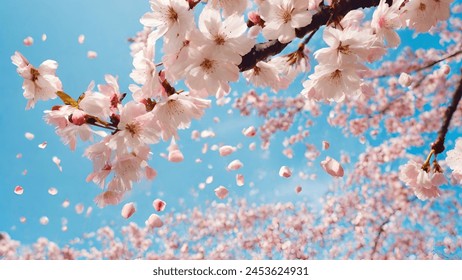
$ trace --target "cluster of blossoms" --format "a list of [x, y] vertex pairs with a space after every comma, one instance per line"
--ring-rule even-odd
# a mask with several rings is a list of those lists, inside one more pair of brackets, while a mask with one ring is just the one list
[[[60, 81], [56, 74], [57, 62], [46, 60], [39, 68], [35, 68], [17, 51], [12, 59], [24, 81], [24, 97], [29, 100], [27, 108], [32, 108], [37, 100], [46, 100], [58, 97], [65, 103], [45, 112], [45, 120], [56, 127], [56, 132], [71, 149], [75, 149], [78, 138], [84, 141], [91, 140], [95, 136], [102, 137], [100, 141], [86, 149], [85, 154], [93, 163], [94, 171], [87, 177], [105, 190], [96, 199], [99, 206], [119, 203], [125, 193], [132, 188], [132, 184], [144, 178], [153, 179], [157, 172], [147, 164], [151, 153], [149, 145], [164, 141], [171, 141], [169, 159], [175, 163], [184, 159], [174, 139], [178, 139], [178, 129], [188, 128], [193, 119], [200, 119], [212, 102], [206, 98], [213, 95], [220, 100], [231, 92], [230, 83], [238, 81], [241, 70], [246, 80], [256, 86], [269, 87], [276, 92], [287, 87], [301, 73], [310, 69], [306, 44], [319, 27], [315, 29], [294, 52], [276, 57], [258, 59], [252, 67], [244, 70], [241, 66], [246, 55], [256, 52], [256, 41], [259, 36], [287, 45], [298, 37], [303, 38], [299, 31], [312, 23], [314, 16], [326, 10], [327, 5], [321, 0], [278, 0], [256, 1], [246, 23], [243, 15], [249, 6], [247, 0], [231, 1], [212, 0], [203, 6], [195, 24], [194, 12], [201, 1], [188, 0], [150, 0], [152, 11], [140, 18], [144, 28], [132, 42], [133, 70], [130, 76], [135, 83], [128, 87], [132, 93], [133, 100], [123, 104], [124, 95], [120, 91], [116, 77], [106, 75], [106, 85], [99, 85], [95, 91], [93, 82], [76, 101], [64, 92]], [[387, 1], [381, 0], [370, 21], [365, 23], [365, 13], [356, 8], [342, 16], [332, 16], [323, 31], [323, 37], [328, 46], [315, 52], [314, 56], [319, 63], [304, 84], [305, 105], [294, 99], [297, 109], [286, 116], [288, 120], [272, 126], [287, 131], [289, 121], [305, 106], [316, 108], [312, 101], [343, 101], [352, 97], [365, 97], [373, 95], [373, 89], [362, 79], [368, 64], [383, 57], [388, 48], [396, 48], [401, 42], [396, 30], [407, 27], [419, 32], [426, 32], [438, 22], [448, 18], [451, 1], [420, 0], [396, 1], [390, 6]], [[402, 179], [414, 188], [421, 199], [438, 195], [437, 185], [444, 183], [440, 168], [433, 170], [417, 170], [415, 164], [410, 164], [405, 169]], [[323, 164], [333, 176], [342, 177], [344, 172], [338, 162], [327, 159]], [[175, 89], [172, 85], [177, 85], [183, 80], [187, 91]], [[156, 58], [156, 50], [162, 42], [162, 59]], [[334, 11], [341, 1], [327, 1]], [[367, 128], [356, 121], [358, 135]], [[410, 77], [403, 76], [401, 84], [410, 85]]]

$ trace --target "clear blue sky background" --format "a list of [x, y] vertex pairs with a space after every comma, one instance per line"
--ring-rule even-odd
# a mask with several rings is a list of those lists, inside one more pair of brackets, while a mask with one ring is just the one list
[[[43, 121], [43, 111], [55, 104], [59, 104], [59, 100], [38, 103], [33, 110], [25, 111], [26, 100], [22, 97], [21, 80], [9, 58], [17, 50], [23, 53], [33, 65], [37, 66], [46, 59], [53, 59], [59, 62], [58, 75], [63, 83], [65, 91], [75, 97], [85, 90], [90, 82], [103, 83], [105, 73], [118, 76], [122, 91], [128, 92], [128, 85], [132, 82], [128, 75], [132, 68], [127, 39], [143, 28], [138, 19], [150, 8], [147, 0], [124, 1], [120, 0], [69, 0], [65, 1], [53, 0], [32, 1], [28, 0], [3, 0], [0, 11], [0, 218], [0, 231], [8, 232], [12, 237], [26, 244], [32, 243], [41, 235], [62, 245], [86, 232], [91, 232], [103, 225], [113, 225], [116, 229], [133, 221], [141, 225], [154, 210], [151, 203], [156, 198], [163, 198], [167, 203], [167, 212], [198, 206], [205, 207], [209, 201], [216, 200], [213, 190], [220, 185], [229, 187], [231, 199], [245, 198], [254, 202], [305, 201], [313, 205], [334, 179], [320, 171], [319, 162], [327, 156], [340, 159], [340, 150], [350, 146], [350, 152], [357, 154], [362, 145], [354, 138], [332, 141], [332, 148], [322, 154], [312, 167], [307, 167], [303, 155], [303, 144], [296, 146], [297, 156], [291, 160], [282, 155], [282, 141], [287, 134], [278, 134], [269, 152], [248, 152], [248, 145], [255, 140], [259, 147], [259, 140], [242, 137], [241, 130], [250, 125], [258, 126], [263, 120], [255, 116], [243, 118], [236, 112], [228, 114], [229, 106], [221, 107], [213, 106], [202, 120], [194, 122], [190, 130], [180, 133], [180, 146], [185, 156], [185, 162], [178, 164], [171, 163], [160, 157], [159, 153], [166, 152], [166, 143], [151, 147], [154, 154], [151, 163], [160, 175], [153, 181], [136, 183], [133, 190], [120, 205], [99, 209], [92, 200], [100, 191], [96, 185], [84, 182], [86, 177], [92, 169], [91, 162], [82, 156], [86, 144], [79, 144], [74, 153], [62, 144], [54, 129]], [[204, 140], [197, 142], [190, 139], [192, 129], [202, 130], [211, 128], [218, 136], [208, 141], [209, 145], [222, 143], [230, 145], [242, 144], [243, 148], [229, 157], [221, 158], [216, 151], [210, 151], [205, 155], [200, 154]], [[322, 140], [339, 139], [339, 129], [325, 128], [325, 116], [316, 120], [319, 124], [307, 141], [321, 149]], [[240, 188], [235, 185], [235, 172], [228, 172], [224, 169], [230, 161], [239, 158], [245, 165], [240, 172], [246, 176], [246, 185]], [[127, 222], [119, 215], [123, 203], [134, 201], [137, 205], [138, 212]], [[287, 165], [294, 170], [294, 176], [289, 179], [279, 178], [278, 173], [280, 165]], [[88, 217], [76, 214], [74, 208], [80, 202], [86, 207], [93, 207], [93, 213]], [[316, 181], [301, 181], [296, 174], [300, 171], [319, 174]], [[295, 95], [303, 88], [299, 82], [280, 95]], [[197, 186], [211, 174], [215, 180], [202, 191]], [[26, 36], [32, 36], [36, 42], [28, 48], [21, 43]], [[53, 155], [60, 157], [63, 171], [59, 172], [52, 160]], [[85, 55], [90, 49], [98, 52], [98, 57], [91, 61]], [[61, 218], [68, 219], [68, 232], [61, 232]], [[24, 195], [18, 196], [13, 191], [16, 185], [24, 186]], [[241, 93], [248, 89], [246, 83], [241, 83], [233, 89]], [[45, 227], [39, 223], [40, 216], [47, 216], [50, 221]], [[47, 191], [51, 187], [56, 187], [60, 192], [55, 196], [50, 196]], [[293, 190], [297, 184], [302, 184], [303, 192], [297, 196]], [[78, 44], [77, 39], [80, 34], [85, 34], [86, 38], [84, 45]], [[25, 131], [35, 134], [35, 139], [29, 141], [24, 136]], [[65, 199], [69, 199], [72, 205], [65, 210], [61, 205]], [[36, 146], [45, 140], [49, 146], [43, 150]], [[27, 222], [23, 224], [18, 221], [21, 216], [27, 217]], [[222, 120], [217, 124], [212, 120], [216, 115]], [[44, 32], [48, 38], [44, 43], [40, 38]], [[204, 161], [199, 164], [194, 162], [197, 157]], [[255, 187], [249, 187], [249, 182], [255, 182]], [[15, 158], [18, 153], [24, 156], [20, 159]], [[22, 175], [24, 168], [28, 171], [27, 175]]]

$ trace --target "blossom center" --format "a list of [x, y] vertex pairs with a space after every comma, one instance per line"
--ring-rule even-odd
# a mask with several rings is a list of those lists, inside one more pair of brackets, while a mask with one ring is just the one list
[[200, 65], [204, 71], [208, 73], [212, 72], [213, 66], [213, 61], [209, 59], [205, 58], [207, 59], [204, 59], [202, 63]]
[[290, 21], [291, 21], [292, 17], [292, 13], [293, 9], [289, 10], [289, 8], [287, 8], [283, 10], [281, 16], [282, 19], [285, 25], [287, 23]]
[[169, 20], [173, 22], [178, 21], [178, 15], [174, 8], [170, 6], [169, 5], [167, 13], [168, 17]]
[[419, 10], [423, 12], [424, 11], [426, 10], [426, 5], [424, 3], [420, 3]]
[[139, 133], [140, 129], [139, 125], [135, 122], [131, 122], [133, 123], [126, 124], [125, 128], [131, 135], [133, 137]]
[[338, 69], [334, 71], [330, 76], [331, 80], [336, 81], [340, 80], [340, 79], [342, 75], [341, 70]]
[[349, 49], [349, 45], [347, 45], [343, 46], [342, 43], [341, 41], [338, 47], [338, 52], [345, 54], [349, 54], [351, 53]]
[[38, 70], [34, 68], [31, 68], [30, 73], [31, 71], [32, 79], [30, 80], [35, 81], [39, 78], [38, 77], [40, 74]]
[[220, 33], [219, 35], [216, 35], [214, 39], [214, 42], [218, 45], [224, 45], [225, 41], [224, 35], [223, 37]]

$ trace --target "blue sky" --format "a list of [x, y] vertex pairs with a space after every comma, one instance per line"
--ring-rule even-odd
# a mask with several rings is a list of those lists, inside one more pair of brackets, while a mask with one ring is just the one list
[[[229, 187], [231, 199], [245, 198], [251, 201], [266, 203], [285, 201], [306, 201], [315, 206], [319, 197], [334, 180], [320, 171], [319, 162], [327, 156], [340, 159], [340, 150], [348, 146], [353, 155], [362, 150], [362, 145], [354, 138], [344, 138], [340, 141], [332, 141], [332, 148], [322, 154], [312, 167], [307, 167], [303, 155], [303, 144], [294, 147], [300, 153], [293, 159], [287, 159], [282, 153], [282, 140], [290, 134], [279, 133], [273, 141], [269, 152], [257, 151], [250, 153], [247, 147], [252, 142], [259, 142], [258, 138], [250, 139], [242, 136], [241, 131], [244, 127], [262, 124], [262, 119], [255, 116], [242, 117], [235, 111], [228, 115], [229, 106], [219, 107], [214, 105], [200, 121], [194, 121], [191, 129], [181, 132], [179, 145], [185, 156], [185, 161], [178, 164], [171, 163], [160, 157], [158, 153], [166, 153], [167, 143], [152, 146], [153, 156], [151, 164], [158, 172], [158, 177], [152, 182], [143, 181], [135, 185], [133, 190], [120, 205], [99, 209], [92, 200], [100, 191], [96, 185], [84, 181], [92, 169], [91, 162], [82, 156], [86, 144], [79, 143], [74, 153], [64, 145], [51, 127], [43, 121], [43, 111], [60, 101], [39, 102], [33, 110], [25, 111], [26, 100], [22, 97], [21, 80], [9, 58], [17, 50], [24, 54], [33, 65], [37, 66], [46, 59], [53, 59], [59, 62], [58, 74], [67, 93], [76, 97], [85, 90], [90, 82], [103, 83], [105, 73], [118, 76], [122, 91], [128, 92], [128, 85], [132, 82], [128, 75], [132, 68], [127, 39], [143, 28], [138, 20], [149, 8], [148, 0], [101, 0], [97, 1], [83, 0], [64, 1], [54, 0], [31, 1], [21, 0], [7, 0], [2, 2], [0, 13], [0, 124], [2, 130], [0, 140], [0, 231], [8, 232], [12, 237], [26, 244], [32, 243], [41, 235], [62, 245], [74, 238], [108, 224], [118, 228], [132, 221], [142, 225], [154, 210], [151, 204], [155, 198], [161, 198], [167, 202], [166, 212], [176, 211], [196, 206], [205, 207], [209, 201], [217, 200], [213, 190], [220, 185]], [[321, 141], [339, 138], [340, 129], [326, 126], [325, 116], [316, 119], [318, 129], [312, 130], [307, 142], [321, 149]], [[229, 157], [221, 158], [215, 150], [202, 155], [201, 148], [205, 142], [212, 144], [243, 145], [241, 149]], [[319, 174], [316, 181], [302, 181], [296, 176], [286, 179], [277, 176], [280, 165], [286, 165], [295, 170], [295, 175], [300, 171]], [[235, 172], [227, 172], [225, 168], [232, 159], [239, 159], [245, 164], [241, 173], [247, 178], [245, 186], [240, 188], [235, 185]], [[189, 134], [194, 130], [212, 129], [217, 136], [211, 140], [192, 141]], [[137, 212], [128, 222], [119, 215], [122, 204], [132, 201], [137, 204]], [[76, 214], [74, 208], [79, 203], [94, 210], [88, 217]], [[277, 94], [281, 96], [298, 94], [302, 88], [299, 81], [288, 90]], [[215, 180], [203, 190], [198, 190], [198, 185], [212, 175]], [[21, 43], [26, 36], [33, 36], [35, 43], [27, 48]], [[238, 93], [248, 90], [247, 84], [243, 81], [233, 88]], [[53, 155], [60, 158], [63, 171], [59, 171], [52, 161]], [[16, 184], [24, 187], [24, 195], [18, 196], [13, 191]], [[68, 221], [68, 232], [61, 232], [61, 221], [65, 217]], [[97, 59], [91, 60], [85, 56], [90, 49], [98, 53]], [[47, 216], [50, 221], [45, 227], [39, 223], [40, 216]], [[303, 192], [297, 196], [293, 190], [297, 184], [302, 184]], [[56, 196], [50, 196], [47, 191], [51, 187], [56, 187], [59, 192]], [[80, 34], [86, 34], [85, 44], [78, 44], [77, 39]], [[65, 199], [69, 199], [71, 206], [65, 210], [61, 205]], [[30, 141], [23, 136], [27, 132], [33, 133], [36, 137]], [[42, 150], [36, 146], [44, 141], [48, 142], [47, 148]], [[27, 217], [27, 223], [19, 223], [20, 216]], [[413, 42], [417, 45], [430, 37], [425, 37]], [[215, 116], [221, 118], [219, 124], [212, 121]], [[47, 33], [47, 40], [42, 42], [41, 35]], [[203, 162], [197, 165], [194, 161], [200, 157]], [[22, 159], [15, 158], [18, 153], [22, 153]], [[27, 175], [21, 175], [26, 168]], [[249, 182], [255, 182], [251, 188]]]
[[[283, 165], [313, 173], [320, 169], [318, 164], [308, 171], [301, 153], [291, 161], [282, 154], [282, 141], [287, 134], [279, 134], [268, 152], [256, 151], [250, 154], [247, 147], [252, 142], [260, 143], [257, 138], [250, 139], [242, 136], [241, 131], [244, 127], [260, 124], [263, 120], [255, 116], [242, 118], [236, 111], [229, 115], [230, 104], [224, 107], [213, 106], [200, 121], [194, 122], [191, 129], [181, 132], [179, 144], [185, 156], [185, 161], [178, 164], [171, 163], [160, 157], [159, 153], [166, 152], [167, 144], [163, 143], [151, 147], [154, 154], [151, 163], [159, 175], [154, 181], [135, 184], [134, 189], [120, 205], [99, 209], [92, 200], [100, 191], [96, 185], [84, 181], [91, 169], [91, 162], [82, 156], [86, 144], [79, 143], [74, 153], [63, 145], [53, 128], [43, 121], [43, 111], [60, 101], [39, 102], [33, 110], [25, 111], [26, 100], [22, 96], [22, 82], [9, 58], [17, 50], [24, 54], [33, 65], [37, 66], [46, 59], [53, 59], [59, 62], [58, 74], [67, 93], [75, 97], [85, 90], [90, 81], [103, 84], [105, 74], [118, 75], [121, 90], [127, 92], [130, 83], [131, 61], [127, 39], [143, 28], [138, 19], [150, 8], [147, 0], [128, 1], [67, 1], [47, 0], [39, 1], [4, 1], [0, 14], [0, 56], [0, 126], [2, 130], [0, 141], [0, 231], [8, 232], [13, 238], [29, 245], [42, 235], [59, 244], [64, 244], [73, 238], [94, 230], [103, 225], [111, 224], [118, 228], [132, 221], [141, 225], [153, 211], [152, 200], [159, 197], [167, 202], [167, 212], [196, 206], [203, 207], [210, 201], [216, 200], [213, 190], [220, 185], [229, 187], [231, 199], [245, 198], [255, 202], [308, 201], [315, 203], [332, 179], [321, 174], [316, 181], [303, 182], [296, 176], [286, 180], [278, 176], [279, 167]], [[207, 141], [209, 145], [221, 143], [231, 145], [242, 144], [243, 148], [227, 158], [220, 158], [217, 151], [209, 151], [206, 156], [201, 154], [201, 148], [205, 141], [191, 141], [190, 134], [193, 129], [201, 130], [212, 129], [217, 137]], [[240, 188], [235, 185], [235, 172], [228, 172], [224, 169], [230, 161], [239, 158], [244, 164], [245, 187]], [[122, 204], [133, 200], [137, 205], [137, 212], [128, 222], [119, 215]], [[310, 142], [320, 148], [323, 136], [328, 137], [326, 130], [310, 135]], [[93, 212], [88, 216], [75, 214], [74, 206], [81, 202], [86, 208], [93, 207]], [[212, 174], [215, 180], [202, 191], [197, 186]], [[299, 93], [302, 88], [299, 84], [278, 95]], [[27, 36], [34, 37], [34, 44], [28, 48], [21, 42]], [[52, 160], [53, 155], [60, 158], [63, 171], [59, 172]], [[324, 154], [339, 157], [339, 149], [334, 144], [332, 149]], [[68, 232], [61, 232], [61, 218], [68, 219]], [[24, 187], [24, 195], [18, 196], [13, 191], [16, 184]], [[249, 88], [245, 82], [233, 87], [238, 93]], [[91, 60], [85, 56], [90, 49], [98, 53], [97, 59]], [[50, 222], [45, 227], [38, 222], [41, 216], [47, 216]], [[297, 184], [302, 184], [304, 191], [298, 196], [293, 190]], [[55, 186], [59, 191], [56, 196], [49, 195], [47, 189]], [[78, 44], [77, 39], [80, 34], [86, 34], [85, 44]], [[32, 132], [35, 137], [31, 142], [24, 137], [25, 132]], [[61, 204], [67, 198], [71, 204], [67, 209], [62, 208]], [[37, 145], [45, 141], [49, 142], [46, 149], [39, 149]], [[23, 215], [28, 221], [23, 224], [18, 220]], [[221, 119], [220, 123], [212, 122], [215, 115]], [[47, 33], [47, 40], [42, 42], [41, 35]], [[197, 157], [204, 161], [199, 164], [194, 163]], [[21, 159], [15, 158], [19, 152], [23, 155]], [[295, 149], [302, 151], [303, 143]], [[358, 142], [354, 139], [350, 139], [353, 144]], [[26, 168], [27, 175], [21, 175]], [[254, 188], [248, 185], [254, 181]]]

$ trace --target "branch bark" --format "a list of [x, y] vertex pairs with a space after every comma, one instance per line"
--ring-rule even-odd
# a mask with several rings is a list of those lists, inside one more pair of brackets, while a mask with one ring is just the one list
[[457, 108], [462, 96], [462, 76], [458, 87], [454, 93], [451, 104], [450, 105], [446, 110], [444, 115], [443, 124], [438, 133], [438, 137], [436, 141], [432, 143], [431, 148], [435, 151], [435, 155], [442, 153], [445, 149], [444, 143], [446, 134], [447, 134], [452, 117]]
[[[335, 6], [335, 8], [331, 6], [321, 6], [320, 11], [313, 15], [311, 23], [303, 28], [296, 29], [296, 36], [302, 39], [305, 35], [318, 29], [322, 26], [327, 24], [334, 16], [339, 19], [346, 15], [350, 11], [362, 8], [367, 8], [377, 6], [381, 0], [339, 0]], [[267, 42], [257, 44], [252, 48], [250, 52], [242, 56], [242, 60], [238, 67], [241, 72], [251, 69], [260, 61], [264, 60], [269, 57], [279, 53], [290, 43], [282, 43], [277, 40], [271, 40]], [[393, 1], [386, 1], [390, 4]]]

